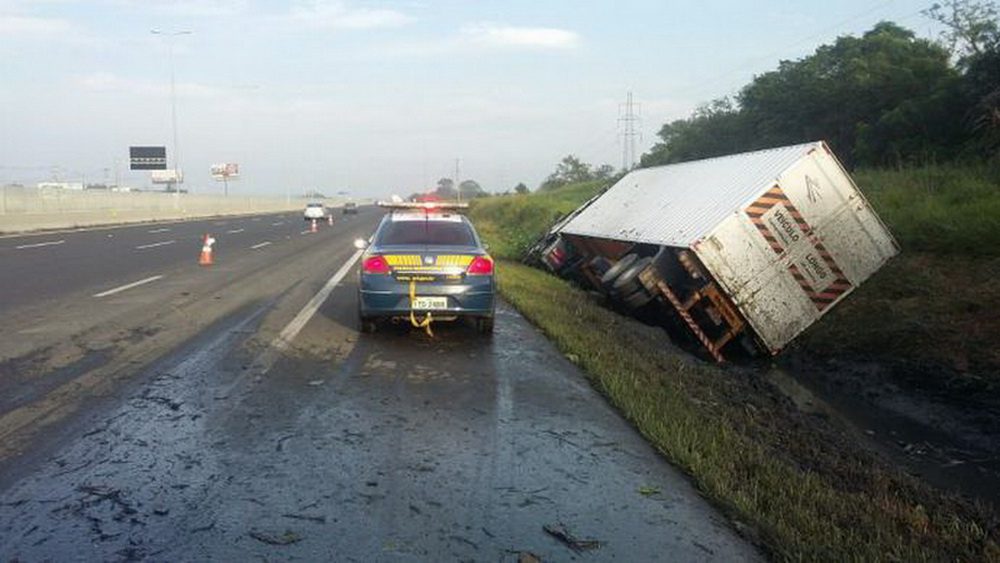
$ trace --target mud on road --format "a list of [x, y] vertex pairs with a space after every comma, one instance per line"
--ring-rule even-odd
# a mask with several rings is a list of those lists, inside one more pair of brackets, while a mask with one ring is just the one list
[[592, 555], [596, 559], [643, 560], [755, 560], [759, 555], [588, 385], [581, 373], [508, 306], [500, 307], [496, 335], [490, 340], [461, 325], [436, 327], [436, 339], [404, 328], [360, 336], [355, 327], [354, 285], [345, 281], [284, 354], [275, 355], [262, 328], [273, 322], [274, 302], [257, 302], [210, 326], [188, 344], [143, 369], [132, 382], [60, 430], [61, 435], [0, 473], [0, 559], [51, 560], [246, 560], [254, 557], [342, 560], [515, 560], [526, 552], [552, 562]]

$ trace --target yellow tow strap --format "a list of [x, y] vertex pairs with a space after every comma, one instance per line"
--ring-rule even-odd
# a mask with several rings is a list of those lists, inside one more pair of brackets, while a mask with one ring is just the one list
[[410, 315], [411, 325], [417, 328], [424, 328], [428, 336], [433, 337], [434, 335], [431, 328], [431, 324], [433, 321], [432, 314], [429, 310], [426, 316], [422, 321], [417, 321], [413, 307], [415, 300], [416, 284], [415, 280], [411, 280], [409, 293], [411, 306]]

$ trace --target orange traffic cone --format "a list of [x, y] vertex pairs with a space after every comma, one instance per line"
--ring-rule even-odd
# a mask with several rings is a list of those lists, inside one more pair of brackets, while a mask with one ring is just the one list
[[206, 266], [214, 264], [212, 246], [216, 240], [209, 234], [205, 234], [203, 242], [203, 245], [199, 260], [199, 265]]
[[317, 220], [312, 218], [310, 232], [314, 233], [318, 232]]

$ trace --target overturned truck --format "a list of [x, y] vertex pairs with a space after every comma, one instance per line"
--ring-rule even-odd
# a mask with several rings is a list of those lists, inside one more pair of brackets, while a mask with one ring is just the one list
[[687, 339], [719, 362], [731, 353], [776, 354], [899, 252], [896, 241], [825, 143], [817, 142], [658, 167], [635, 170], [553, 227], [544, 243], [538, 247], [538, 258], [556, 273], [602, 292], [618, 306], [662, 322], [676, 338]]

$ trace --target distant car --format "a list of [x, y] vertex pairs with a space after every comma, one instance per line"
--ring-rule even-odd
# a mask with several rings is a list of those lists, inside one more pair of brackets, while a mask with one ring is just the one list
[[353, 202], [346, 202], [343, 207], [343, 214], [358, 214], [358, 208], [357, 203]]
[[381, 321], [393, 319], [409, 322], [415, 319], [424, 320], [430, 312], [434, 321], [470, 318], [481, 333], [493, 333], [496, 287], [494, 275], [494, 264], [470, 221], [447, 207], [430, 204], [392, 204], [390, 213], [384, 217], [369, 244], [362, 240], [356, 241], [357, 246], [365, 249], [359, 276], [359, 319], [363, 332], [374, 332]]
[[327, 213], [325, 205], [321, 203], [308, 203], [304, 212], [304, 220], [321, 220], [326, 218]]

